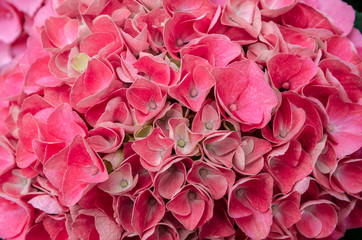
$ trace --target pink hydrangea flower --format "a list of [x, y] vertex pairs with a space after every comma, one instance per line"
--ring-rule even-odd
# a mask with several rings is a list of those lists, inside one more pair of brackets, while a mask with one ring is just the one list
[[355, 16], [353, 8], [341, 0], [122, 0], [0, 0], [0, 238], [12, 240], [51, 239], [125, 240], [268, 239], [340, 239], [348, 229], [362, 227], [362, 107], [362, 34], [353, 27]]

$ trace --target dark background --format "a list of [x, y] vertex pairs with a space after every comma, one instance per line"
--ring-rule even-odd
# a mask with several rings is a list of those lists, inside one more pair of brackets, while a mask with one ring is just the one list
[[[360, 30], [361, 33], [362, 31], [362, 0], [343, 0], [352, 6], [355, 9], [356, 13], [355, 27]], [[329, 0], [324, 0], [327, 1]], [[361, 237], [360, 239], [362, 239]]]

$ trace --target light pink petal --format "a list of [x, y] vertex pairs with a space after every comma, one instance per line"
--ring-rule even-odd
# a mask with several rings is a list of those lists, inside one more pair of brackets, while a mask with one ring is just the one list
[[270, 229], [272, 222], [272, 215], [271, 210], [267, 210], [269, 211], [261, 213], [257, 211], [255, 211], [252, 215], [241, 218], [234, 219], [242, 231], [248, 236], [253, 239], [263, 239], [267, 237], [270, 231]]
[[355, 18], [355, 12], [353, 8], [345, 2], [340, 0], [331, 0], [327, 1], [319, 0], [319, 4], [318, 9], [325, 13], [328, 17], [332, 19], [334, 24], [340, 29], [343, 31], [343, 35], [348, 35], [351, 31], [352, 30]]
[[15, 10], [12, 6], [5, 1], [1, 1], [0, 6], [0, 10], [2, 14], [0, 16], [0, 24], [2, 28], [0, 32], [0, 41], [9, 44], [15, 41], [16, 39], [20, 34], [22, 30], [19, 13], [15, 11]]
[[59, 214], [63, 212], [63, 210], [56, 198], [49, 195], [40, 195], [31, 199], [28, 203], [32, 205], [33, 205], [33, 207], [41, 210], [47, 213], [52, 214]]

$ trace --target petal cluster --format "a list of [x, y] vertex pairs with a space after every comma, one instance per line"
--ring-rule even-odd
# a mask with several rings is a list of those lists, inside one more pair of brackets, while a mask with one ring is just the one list
[[43, 239], [60, 240], [151, 240], [292, 239], [340, 239], [348, 229], [362, 227], [362, 33], [353, 28], [354, 10], [341, 0], [192, 0], [0, 0], [0, 239], [19, 240]]

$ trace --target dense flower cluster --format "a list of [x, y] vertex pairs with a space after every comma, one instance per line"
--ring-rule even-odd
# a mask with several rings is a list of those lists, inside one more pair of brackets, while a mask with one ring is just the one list
[[362, 60], [362, 34], [353, 28], [354, 10], [341, 0], [42, 0], [1, 0], [0, 5], [0, 150], [0, 238], [17, 240], [48, 239], [116, 240], [123, 239], [162, 240], [207, 239], [339, 239], [347, 229], [362, 227]]

